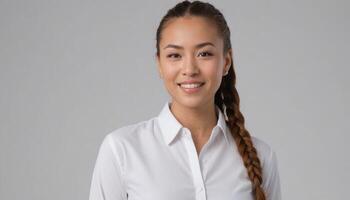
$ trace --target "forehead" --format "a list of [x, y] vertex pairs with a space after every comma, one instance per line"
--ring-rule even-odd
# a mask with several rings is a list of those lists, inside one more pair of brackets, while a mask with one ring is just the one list
[[189, 16], [183, 17], [175, 18], [169, 21], [165, 26], [162, 32], [160, 44], [162, 48], [163, 47], [170, 43], [173, 44], [180, 45], [186, 47], [192, 47], [197, 44], [203, 42], [211, 42], [218, 46], [222, 45], [222, 40], [218, 34], [215, 24], [208, 19], [203, 17]]

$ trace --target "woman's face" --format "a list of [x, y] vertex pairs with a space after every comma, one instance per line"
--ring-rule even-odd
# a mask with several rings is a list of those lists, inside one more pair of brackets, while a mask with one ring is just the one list
[[[177, 18], [172, 20], [166, 25], [161, 34], [161, 39], [159, 45], [159, 56], [157, 60], [158, 69], [167, 90], [171, 96], [174, 103], [185, 107], [198, 108], [203, 106], [214, 105], [214, 100], [215, 94], [221, 83], [222, 77], [229, 68], [231, 61], [231, 50], [225, 56], [223, 53], [223, 40], [217, 33], [216, 27], [203, 17], [190, 16]], [[198, 88], [190, 88], [198, 85], [187, 85], [183, 82], [194, 82], [200, 84]]]

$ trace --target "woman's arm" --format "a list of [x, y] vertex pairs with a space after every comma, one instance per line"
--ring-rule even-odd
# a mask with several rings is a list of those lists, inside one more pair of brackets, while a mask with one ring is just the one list
[[122, 171], [120, 159], [116, 151], [116, 149], [112, 139], [111, 135], [107, 135], [104, 139], [100, 147], [94, 169], [92, 177], [89, 200], [126, 200], [127, 198], [122, 178]]
[[268, 158], [265, 163], [265, 165], [263, 168], [263, 173], [266, 177], [263, 181], [263, 185], [264, 189], [266, 192], [266, 199], [269, 200], [280, 200], [282, 199], [281, 194], [281, 190], [279, 172], [278, 166], [276, 153], [270, 148], [270, 154]]

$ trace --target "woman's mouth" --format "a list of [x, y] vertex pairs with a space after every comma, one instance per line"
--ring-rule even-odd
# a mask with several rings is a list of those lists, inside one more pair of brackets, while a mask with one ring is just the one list
[[187, 84], [183, 83], [184, 84], [178, 84], [179, 87], [185, 92], [189, 94], [192, 94], [197, 92], [200, 91], [200, 90], [205, 83], [204, 82], [202, 83], [191, 83]]

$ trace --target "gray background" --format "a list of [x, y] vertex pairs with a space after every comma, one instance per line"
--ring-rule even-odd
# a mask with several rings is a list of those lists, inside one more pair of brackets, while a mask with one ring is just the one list
[[[92, 172], [98, 149], [103, 137], [116, 128], [150, 118], [158, 114], [169, 97], [157, 72], [154, 56], [156, 28], [161, 18], [177, 1], [76, 1], [0, 0], [0, 163], [0, 199], [32, 200], [43, 199], [87, 199], [89, 190]], [[350, 177], [349, 136], [350, 108], [348, 103], [350, 99], [348, 73], [349, 61], [349, 5], [346, 1], [302, 0], [279, 1], [275, 0], [227, 1], [209, 1], [223, 12], [231, 29], [238, 91], [241, 99], [241, 108], [246, 120], [246, 125], [250, 133], [266, 141], [277, 152], [283, 199], [326, 200], [347, 198]]]

